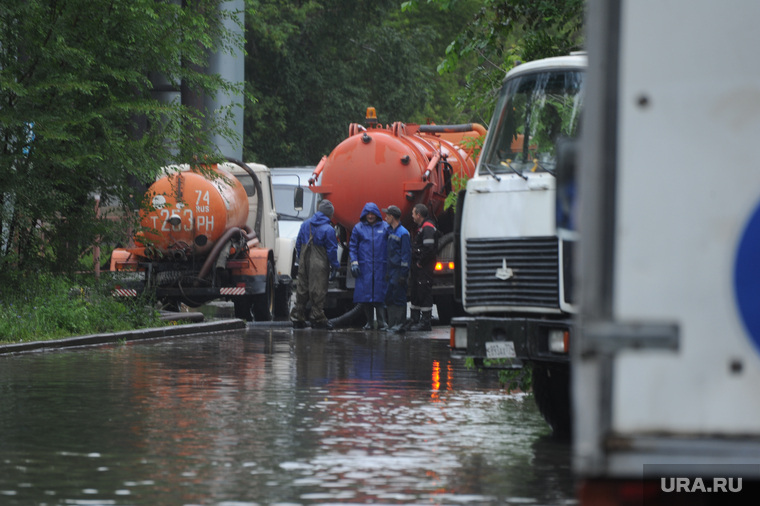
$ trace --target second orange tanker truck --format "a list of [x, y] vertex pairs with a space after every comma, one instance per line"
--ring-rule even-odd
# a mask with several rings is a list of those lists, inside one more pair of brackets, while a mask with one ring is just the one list
[[366, 118], [366, 125], [350, 124], [348, 137], [319, 162], [309, 182], [312, 191], [331, 201], [336, 209], [333, 218], [338, 233], [341, 273], [330, 289], [325, 309], [332, 316], [343, 314], [351, 308], [354, 282], [348, 264], [348, 243], [352, 229], [359, 220], [362, 209], [367, 202], [375, 202], [381, 209], [394, 204], [402, 210], [402, 223], [412, 234], [416, 229], [411, 217], [412, 208], [419, 203], [426, 204], [442, 235], [439, 241], [434, 290], [434, 299], [440, 320], [446, 324], [457, 309], [454, 298], [453, 254], [453, 233], [454, 209], [444, 209], [445, 201], [457, 179], [468, 179], [474, 172], [476, 161], [473, 153], [485, 135], [485, 128], [478, 124], [446, 125], [393, 123], [385, 126], [378, 123], [375, 110], [369, 107]]

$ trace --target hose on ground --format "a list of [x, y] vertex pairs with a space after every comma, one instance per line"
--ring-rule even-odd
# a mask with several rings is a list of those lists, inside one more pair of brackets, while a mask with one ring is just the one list
[[342, 328], [354, 326], [352, 324], [359, 316], [363, 316], [363, 312], [361, 304], [356, 304], [354, 307], [342, 315], [329, 320], [334, 328]]

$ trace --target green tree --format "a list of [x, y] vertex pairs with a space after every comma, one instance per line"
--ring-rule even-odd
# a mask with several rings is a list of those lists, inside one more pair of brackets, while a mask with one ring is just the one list
[[246, 82], [257, 101], [246, 110], [245, 131], [245, 157], [271, 166], [315, 164], [345, 138], [350, 123], [363, 122], [366, 108], [375, 106], [380, 123], [405, 122], [425, 122], [429, 117], [439, 123], [468, 121], [451, 98], [451, 88], [459, 86], [456, 73], [437, 75], [435, 68], [446, 46], [474, 13], [474, 1], [463, 2], [458, 10], [467, 14], [457, 17], [433, 7], [402, 14], [399, 0], [314, 0], [307, 2], [282, 2], [278, 0], [253, 0], [255, 14], [248, 18]]
[[[444, 73], [462, 70], [462, 66], [466, 66], [466, 82], [459, 92], [460, 108], [471, 110], [484, 123], [490, 120], [494, 102], [505, 73], [520, 62], [525, 62], [552, 56], [564, 55], [583, 47], [584, 0], [479, 0], [480, 7], [465, 28], [452, 39], [438, 68], [439, 72]], [[411, 0], [403, 3], [403, 10], [415, 10], [424, 5], [437, 5], [442, 11], [451, 12], [462, 0]]]
[[127, 203], [135, 192], [134, 181], [151, 182], [162, 164], [187, 161], [195, 154], [215, 153], [209, 140], [214, 132], [230, 135], [223, 122], [213, 122], [200, 111], [177, 101], [159, 101], [154, 94], [157, 80], [178, 91], [182, 86], [200, 93], [231, 92], [234, 85], [202, 71], [210, 51], [223, 51], [241, 43], [224, 30], [222, 22], [233, 14], [219, 9], [220, 0], [194, 0], [181, 3], [146, 0], [3, 0], [0, 9], [0, 268], [41, 269], [64, 272], [78, 269], [81, 255], [99, 239], [117, 241], [125, 226], [94, 215], [94, 196], [99, 195], [103, 201]]

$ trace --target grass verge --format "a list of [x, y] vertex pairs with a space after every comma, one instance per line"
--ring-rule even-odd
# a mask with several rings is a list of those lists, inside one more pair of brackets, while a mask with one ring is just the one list
[[110, 283], [86, 277], [80, 279], [48, 274], [33, 274], [3, 273], [0, 277], [0, 344], [50, 340], [81, 335], [132, 330], [160, 326], [168, 324], [159, 319], [159, 313], [151, 307], [150, 301], [139, 298], [123, 301], [112, 298]]

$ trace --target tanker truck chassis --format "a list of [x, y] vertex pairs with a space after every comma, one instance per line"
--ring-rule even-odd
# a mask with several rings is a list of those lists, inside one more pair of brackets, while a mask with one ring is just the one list
[[267, 321], [276, 316], [287, 316], [290, 302], [291, 268], [293, 262], [294, 240], [279, 237], [276, 212], [273, 207], [271, 178], [267, 167], [230, 160], [231, 163], [204, 168], [187, 166], [169, 167], [147, 192], [152, 204], [141, 212], [141, 229], [135, 237], [134, 247], [114, 249], [111, 258], [111, 269], [118, 284], [113, 293], [121, 298], [147, 295], [171, 309], [178, 310], [181, 304], [196, 307], [214, 300], [233, 301], [236, 317], [248, 320]]
[[248, 260], [244, 259], [227, 260], [223, 268], [214, 269], [215, 276], [211, 280], [201, 281], [199, 270], [189, 269], [182, 263], [142, 262], [128, 256], [114, 261], [114, 270], [121, 271], [121, 283], [114, 291], [114, 295], [125, 297], [134, 297], [144, 294], [148, 295], [163, 303], [166, 308], [178, 310], [181, 304], [196, 307], [215, 300], [225, 300], [233, 302], [236, 317], [248, 320], [252, 318], [257, 321], [271, 320], [274, 313], [274, 298], [270, 295], [275, 291], [272, 259], [268, 260], [266, 272], [262, 274], [251, 273]]

